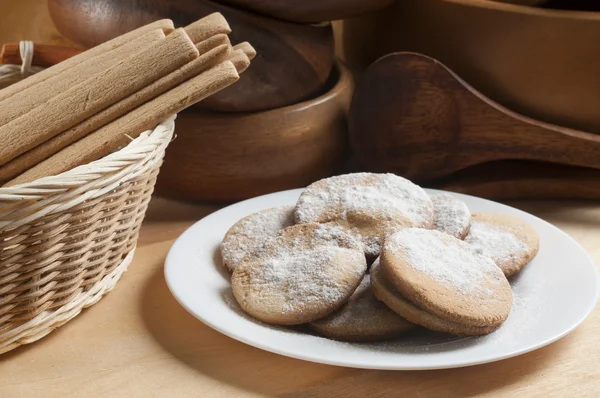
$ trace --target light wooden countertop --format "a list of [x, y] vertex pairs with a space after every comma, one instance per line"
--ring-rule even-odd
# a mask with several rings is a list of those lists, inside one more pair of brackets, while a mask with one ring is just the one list
[[[215, 206], [190, 205], [154, 197], [144, 223], [134, 261], [114, 290], [95, 305], [64, 326], [40, 341], [0, 356], [0, 397], [187, 397], [281, 396], [292, 397], [453, 397], [478, 396], [551, 397], [597, 397], [600, 393], [600, 309], [596, 309], [588, 319], [570, 335], [547, 347], [519, 357], [475, 367], [447, 370], [411, 372], [349, 369], [300, 361], [259, 350], [231, 339], [207, 327], [184, 310], [170, 294], [163, 276], [163, 261], [174, 240], [191, 224], [215, 210]], [[600, 264], [600, 203], [564, 202], [529, 202], [513, 204], [558, 226], [575, 238]]]

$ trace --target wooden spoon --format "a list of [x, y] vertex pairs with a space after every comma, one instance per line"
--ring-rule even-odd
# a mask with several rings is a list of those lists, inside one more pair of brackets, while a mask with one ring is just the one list
[[337, 20], [353, 17], [379, 9], [391, 4], [395, 0], [281, 0], [215, 0], [218, 2], [253, 11], [279, 19], [295, 22], [308, 23]]
[[525, 159], [596, 168], [600, 168], [600, 136], [547, 124], [517, 114], [486, 98], [462, 80], [446, 67], [432, 58], [413, 53], [394, 53], [383, 57], [370, 66], [361, 78], [354, 95], [350, 116], [350, 139], [356, 162], [364, 169], [372, 171], [390, 171], [418, 180], [427, 180], [444, 176], [476, 164], [503, 159]]
[[253, 45], [258, 54], [251, 66], [235, 85], [196, 105], [200, 107], [220, 111], [236, 112], [268, 110], [294, 104], [321, 94], [334, 64], [334, 47], [332, 26], [311, 26], [283, 22], [236, 9], [205, 0], [49, 0], [50, 13], [58, 29], [66, 38], [85, 47], [90, 47], [160, 18], [171, 18], [177, 26], [183, 26], [214, 12], [222, 12], [233, 30], [229, 36], [233, 44], [248, 41]]

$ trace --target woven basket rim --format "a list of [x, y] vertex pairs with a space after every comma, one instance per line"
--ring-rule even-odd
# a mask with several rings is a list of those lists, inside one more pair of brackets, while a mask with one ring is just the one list
[[133, 161], [138, 160], [147, 152], [148, 146], [155, 146], [163, 140], [174, 128], [174, 122], [176, 114], [153, 128], [142, 133], [125, 147], [102, 158], [54, 176], [45, 177], [31, 182], [8, 187], [0, 187], [0, 209], [3, 203], [26, 200], [38, 200], [53, 194], [57, 194], [68, 190], [72, 190], [90, 183], [99, 178], [111, 174], [115, 174], [115, 180], [121, 179], [118, 172]]

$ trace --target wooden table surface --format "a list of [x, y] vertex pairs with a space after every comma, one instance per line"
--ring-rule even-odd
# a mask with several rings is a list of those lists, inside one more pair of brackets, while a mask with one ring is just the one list
[[[164, 259], [174, 240], [191, 224], [218, 208], [214, 206], [193, 205], [154, 197], [147, 214], [134, 261], [114, 290], [94, 306], [86, 310], [72, 321], [40, 341], [0, 356], [0, 397], [221, 397], [254, 396], [313, 397], [463, 397], [467, 396], [516, 397], [599, 397], [600, 390], [600, 309], [596, 309], [588, 319], [570, 335], [549, 346], [522, 356], [494, 363], [462, 369], [410, 372], [349, 369], [300, 361], [259, 350], [231, 339], [207, 327], [184, 310], [168, 291], [163, 274]], [[573, 236], [600, 264], [600, 204], [577, 202], [525, 202], [511, 204], [553, 223]]]

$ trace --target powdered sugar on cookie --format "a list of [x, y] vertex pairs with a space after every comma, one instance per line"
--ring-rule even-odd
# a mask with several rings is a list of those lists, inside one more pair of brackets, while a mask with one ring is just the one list
[[309, 322], [329, 314], [343, 304], [353, 292], [366, 271], [366, 262], [359, 243], [340, 228], [332, 225], [306, 224], [287, 228], [275, 239], [262, 246], [245, 258], [235, 270], [232, 279], [234, 293], [243, 308], [257, 318], [271, 323], [290, 324]]
[[466, 243], [439, 231], [412, 228], [403, 230], [393, 235], [386, 243], [386, 250], [391, 250], [400, 254], [406, 259], [406, 263], [414, 269], [426, 275], [437, 283], [451, 287], [466, 297], [471, 297], [475, 292], [479, 296], [492, 296], [493, 291], [485, 287], [485, 282], [500, 283], [506, 280], [504, 276], [492, 259], [474, 251]]
[[433, 227], [433, 206], [429, 197], [422, 189], [408, 180], [392, 174], [355, 173], [323, 179], [309, 186], [301, 196], [296, 206], [295, 215], [297, 223], [320, 222], [335, 222], [360, 238], [365, 246], [365, 251], [368, 255], [375, 256], [379, 254], [382, 242], [386, 235], [403, 227]]
[[403, 214], [415, 224], [427, 223], [431, 220], [432, 207], [430, 198], [422, 189], [408, 180], [392, 174], [355, 173], [324, 179], [310, 186], [299, 200], [296, 209], [296, 218], [300, 223], [313, 222], [324, 222], [323, 218], [332, 218], [327, 216], [334, 212], [338, 216], [348, 212], [361, 212], [390, 213], [393, 209]]
[[312, 323], [313, 328], [325, 335], [344, 340], [368, 340], [386, 337], [405, 332], [412, 329], [414, 325], [403, 319], [376, 298], [371, 290], [370, 275], [367, 274], [349, 300], [342, 308], [329, 316]]
[[[370, 289], [370, 276], [366, 274], [363, 280], [346, 305], [338, 311], [323, 320], [315, 321], [318, 323], [326, 322], [333, 327], [345, 327], [343, 326], [353, 327], [365, 322], [366, 318], [369, 318], [375, 316], [374, 311], [377, 311], [378, 307], [384, 305], [372, 296], [374, 300], [365, 299], [361, 299]], [[385, 306], [382, 309], [389, 311]]]
[[[283, 313], [294, 311], [309, 306], [326, 303], [336, 303], [344, 299], [347, 295], [347, 286], [338, 279], [329, 265], [336, 256], [346, 249], [336, 248], [328, 248], [299, 252], [281, 251], [274, 256], [265, 261], [263, 268], [252, 277], [252, 282], [280, 292], [285, 298], [281, 309]], [[363, 270], [358, 267], [353, 271], [358, 275], [362, 275]]]
[[469, 231], [471, 220], [471, 214], [466, 204], [453, 195], [444, 193], [442, 194], [430, 195], [433, 204], [435, 215], [434, 221], [435, 229], [460, 239], [463, 239]]
[[224, 264], [232, 271], [242, 259], [249, 253], [254, 251], [266, 242], [273, 238], [284, 228], [294, 224], [293, 212], [294, 206], [279, 206], [252, 214], [238, 221], [227, 233], [221, 245], [221, 252]]
[[471, 246], [477, 253], [485, 255], [493, 259], [496, 263], [517, 262], [523, 261], [523, 257], [527, 255], [529, 249], [525, 243], [517, 238], [514, 234], [498, 226], [493, 225], [487, 222], [473, 221], [468, 235], [464, 241]]

